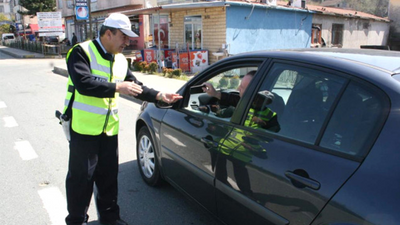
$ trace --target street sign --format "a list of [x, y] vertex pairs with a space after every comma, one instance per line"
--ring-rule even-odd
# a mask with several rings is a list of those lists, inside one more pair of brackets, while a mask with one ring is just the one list
[[88, 20], [89, 18], [89, 10], [87, 6], [77, 6], [75, 7], [76, 15], [76, 19], [79, 20]]

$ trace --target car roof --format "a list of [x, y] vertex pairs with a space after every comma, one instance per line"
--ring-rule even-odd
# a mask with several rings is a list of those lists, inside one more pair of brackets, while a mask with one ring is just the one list
[[[382, 70], [392, 74], [400, 73], [400, 52], [396, 51], [392, 51], [371, 49], [356, 49], [334, 48], [307, 48], [303, 49], [286, 49], [276, 50], [258, 51], [249, 54], [263, 55], [270, 56], [280, 56], [303, 57], [314, 56], [318, 57], [325, 56], [324, 58], [332, 58], [343, 61], [354, 62], [358, 64], [362, 64]], [[236, 56], [242, 55], [241, 53]]]

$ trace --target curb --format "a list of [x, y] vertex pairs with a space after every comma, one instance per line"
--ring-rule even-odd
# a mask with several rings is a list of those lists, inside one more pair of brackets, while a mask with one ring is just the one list
[[16, 54], [6, 51], [5, 51], [2, 49], [0, 49], [0, 53], [1, 52], [8, 55], [12, 56], [16, 58], [22, 58], [22, 57]]
[[[26, 58], [24, 59], [33, 58], [42, 59], [46, 58], [50, 58], [59, 59], [63, 58], [63, 56], [55, 55], [44, 55], [26, 54], [17, 54], [13, 52], [6, 50], [2, 48], [0, 48], [0, 52], [4, 53], [5, 54], [9, 55], [16, 58]], [[40, 54], [39, 52], [38, 54]]]

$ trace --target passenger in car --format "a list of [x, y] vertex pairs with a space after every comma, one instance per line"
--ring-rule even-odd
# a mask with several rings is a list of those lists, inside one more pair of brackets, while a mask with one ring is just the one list
[[270, 130], [275, 132], [279, 132], [280, 128], [277, 118], [277, 114], [267, 106], [272, 103], [274, 99], [274, 94], [266, 90], [265, 90], [257, 93], [257, 94], [248, 113], [245, 123], [245, 126], [256, 128], [261, 128]]

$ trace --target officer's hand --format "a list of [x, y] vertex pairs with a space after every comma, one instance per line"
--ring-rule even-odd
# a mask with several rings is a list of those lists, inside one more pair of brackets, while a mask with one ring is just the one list
[[131, 82], [123, 81], [125, 82], [117, 83], [116, 87], [116, 91], [120, 93], [120, 94], [124, 94], [133, 96], [137, 96], [137, 95], [142, 93], [143, 90], [142, 90], [141, 86], [133, 82]]

